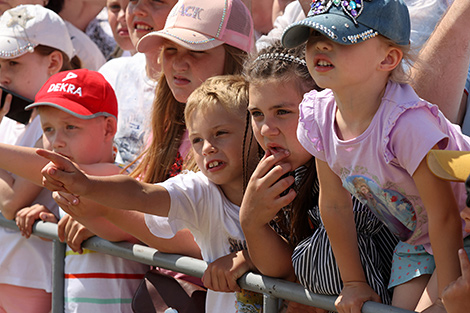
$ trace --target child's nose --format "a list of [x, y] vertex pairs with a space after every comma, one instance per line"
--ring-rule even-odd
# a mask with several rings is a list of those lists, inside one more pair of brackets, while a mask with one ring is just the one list
[[315, 43], [315, 48], [319, 51], [326, 51], [331, 49], [332, 47], [331, 43], [328, 39], [321, 37], [323, 38], [318, 39]]
[[59, 148], [63, 148], [65, 145], [65, 141], [63, 135], [57, 132], [53, 139], [52, 143], [52, 147], [55, 149]]
[[217, 151], [217, 149], [211, 142], [206, 140], [205, 142], [204, 140], [203, 151], [202, 149], [203, 155], [208, 155]]
[[274, 136], [279, 134], [279, 130], [275, 125], [268, 122], [265, 122], [261, 127], [261, 135], [265, 137]]
[[8, 85], [12, 82], [11, 81], [5, 70], [0, 69], [0, 86], [1, 86], [8, 89]]
[[146, 5], [145, 1], [138, 1], [133, 4], [132, 5], [132, 9], [134, 14], [137, 15], [141, 16], [145, 16], [147, 15], [147, 11], [145, 7]]
[[178, 53], [175, 57], [173, 61], [173, 68], [177, 71], [183, 71], [188, 69], [187, 54], [185, 53]]

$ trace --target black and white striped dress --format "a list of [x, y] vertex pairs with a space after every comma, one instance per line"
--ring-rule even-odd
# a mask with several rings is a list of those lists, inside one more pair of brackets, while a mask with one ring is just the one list
[[[326, 295], [339, 295], [343, 286], [333, 252], [317, 206], [309, 209], [309, 218], [313, 225], [313, 234], [299, 243], [296, 247], [292, 256], [293, 265], [297, 278], [301, 284], [314, 293]], [[365, 275], [368, 283], [382, 299], [383, 304], [391, 304], [391, 292], [387, 287], [390, 275], [393, 251], [399, 240], [381, 223], [369, 209], [353, 197], [353, 209], [357, 232], [359, 252]], [[307, 169], [306, 167], [296, 170], [294, 174], [297, 182], [301, 180], [298, 176], [303, 176]], [[317, 179], [311, 191], [315, 193], [320, 192]]]

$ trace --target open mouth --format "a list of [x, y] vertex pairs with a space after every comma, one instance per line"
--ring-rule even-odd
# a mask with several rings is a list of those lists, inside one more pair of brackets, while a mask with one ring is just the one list
[[225, 162], [219, 161], [212, 161], [208, 163], [207, 167], [209, 170], [214, 169], [221, 167], [224, 163]]
[[134, 27], [136, 30], [149, 31], [153, 31], [154, 28], [148, 25], [137, 23], [136, 23]]
[[287, 151], [287, 149], [285, 149], [279, 146], [268, 146], [268, 148], [271, 152], [272, 154], [276, 154], [278, 153]]
[[320, 67], [333, 67], [333, 65], [325, 60], [319, 60], [316, 65]]

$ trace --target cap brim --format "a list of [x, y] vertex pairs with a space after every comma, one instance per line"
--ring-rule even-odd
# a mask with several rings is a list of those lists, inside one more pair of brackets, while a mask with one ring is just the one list
[[[70, 100], [63, 98], [58, 99], [54, 98], [48, 99], [43, 99], [39, 102], [33, 103], [24, 108], [25, 110], [29, 110], [36, 107], [45, 106], [49, 106], [63, 111], [75, 117], [82, 119], [86, 119], [86, 120], [95, 118], [99, 116], [111, 116], [117, 118], [110, 113], [104, 112], [99, 112], [94, 114], [88, 110], [80, 104]], [[61, 102], [61, 105], [58, 105], [57, 102]]]
[[16, 58], [25, 54], [29, 52], [33, 52], [36, 45], [32, 46], [30, 42], [22, 39], [8, 36], [0, 35], [0, 57], [5, 59], [9, 59]]
[[427, 155], [427, 164], [432, 173], [438, 177], [445, 180], [451, 181], [462, 182], [466, 181], [470, 174], [470, 151], [460, 151], [438, 150], [432, 149]]
[[169, 40], [190, 50], [203, 51], [214, 48], [223, 44], [224, 42], [203, 34], [186, 29], [178, 28], [170, 28], [152, 32], [141, 38], [137, 44], [137, 51], [143, 53], [149, 52], [156, 49], [160, 49], [165, 39]]
[[308, 17], [287, 27], [282, 36], [282, 44], [287, 48], [293, 48], [307, 41], [310, 35], [311, 29], [318, 31], [337, 43], [346, 45], [356, 43], [371, 38], [364, 34], [375, 32], [373, 30], [359, 23], [354, 24], [351, 19], [342, 15], [334, 13], [333, 7], [328, 14], [321, 14]]

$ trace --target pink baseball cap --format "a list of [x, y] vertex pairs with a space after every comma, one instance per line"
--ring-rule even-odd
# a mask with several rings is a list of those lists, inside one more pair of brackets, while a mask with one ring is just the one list
[[86, 69], [77, 69], [79, 70], [64, 71], [51, 76], [48, 81], [44, 84], [36, 95], [34, 103], [24, 108], [27, 110], [40, 106], [50, 106], [59, 109], [76, 117], [83, 119], [91, 119], [100, 116], [111, 116], [117, 119], [118, 113], [118, 105], [114, 90], [104, 77], [100, 73]]
[[253, 34], [253, 23], [250, 12], [241, 0], [179, 0], [168, 15], [165, 26], [162, 30], [149, 33], [139, 40], [137, 46], [137, 50], [144, 53], [160, 47], [165, 39], [172, 41], [190, 50], [201, 51], [212, 49], [225, 43], [240, 49], [246, 52], [251, 52], [254, 43]]

